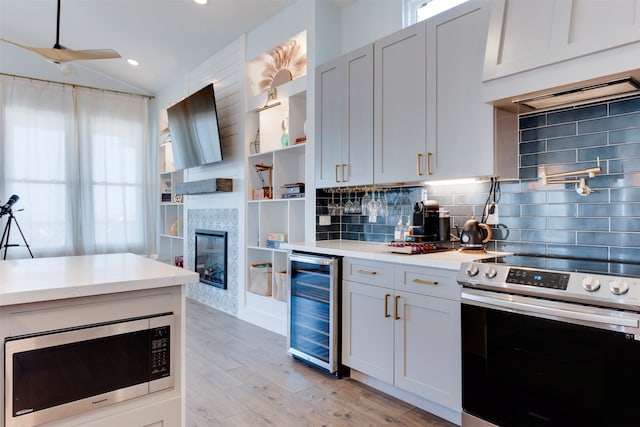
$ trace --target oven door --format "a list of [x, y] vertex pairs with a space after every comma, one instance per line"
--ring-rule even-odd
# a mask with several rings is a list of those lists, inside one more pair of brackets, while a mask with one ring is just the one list
[[463, 289], [462, 297], [463, 426], [582, 426], [640, 426], [640, 416], [637, 410], [637, 390], [640, 383], [640, 333], [637, 313], [633, 313], [472, 289]]

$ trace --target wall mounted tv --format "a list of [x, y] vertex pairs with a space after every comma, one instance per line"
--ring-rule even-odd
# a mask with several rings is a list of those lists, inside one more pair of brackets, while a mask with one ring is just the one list
[[179, 170], [222, 161], [223, 160], [216, 105], [213, 84], [210, 84], [168, 108], [167, 111], [175, 168]]

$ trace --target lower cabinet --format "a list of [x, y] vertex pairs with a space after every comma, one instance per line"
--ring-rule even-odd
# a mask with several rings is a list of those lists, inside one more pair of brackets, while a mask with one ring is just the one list
[[342, 285], [342, 320], [343, 330], [342, 363], [350, 367], [389, 383], [393, 383], [394, 371], [393, 367], [394, 359], [394, 319], [389, 306], [393, 293], [393, 289], [343, 280]]
[[[457, 288], [454, 271], [442, 281], [442, 270], [434, 269], [436, 280], [429, 281], [436, 284], [421, 284], [425, 289], [414, 293], [401, 290], [404, 284], [391, 280], [385, 284], [349, 280], [349, 275], [343, 282], [342, 306], [343, 324], [343, 340], [342, 363], [365, 374], [458, 412], [461, 407], [461, 386], [460, 305], [459, 300], [443, 298], [429, 294], [444, 287]], [[429, 269], [410, 267], [412, 273], [419, 271], [422, 277], [429, 277]], [[396, 264], [396, 278], [403, 277], [404, 266]], [[379, 268], [381, 263], [371, 263], [371, 269]], [[377, 273], [370, 276], [377, 281]], [[345, 262], [348, 272], [349, 258]]]
[[453, 409], [461, 407], [461, 393], [460, 302], [403, 292], [395, 292], [397, 318], [394, 337], [395, 361], [394, 382], [396, 386]]

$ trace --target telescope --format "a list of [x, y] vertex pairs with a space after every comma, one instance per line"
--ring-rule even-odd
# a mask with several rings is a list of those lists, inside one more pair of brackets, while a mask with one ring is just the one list
[[3, 260], [6, 260], [7, 254], [8, 247], [22, 246], [14, 243], [10, 243], [10, 232], [12, 223], [15, 223], [21, 236], [25, 246], [29, 252], [32, 259], [34, 257], [21, 229], [12, 211], [13, 206], [19, 199], [18, 195], [13, 194], [4, 205], [0, 206], [0, 218], [6, 214], [10, 214], [0, 240], [0, 250], [4, 248], [4, 253]]
[[13, 205], [19, 200], [19, 196], [13, 194], [3, 206], [0, 206], [0, 217], [1, 217], [6, 214], [11, 212]]

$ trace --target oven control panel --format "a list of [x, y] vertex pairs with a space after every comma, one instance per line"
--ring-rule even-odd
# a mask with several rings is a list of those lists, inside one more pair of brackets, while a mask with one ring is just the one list
[[640, 276], [618, 276], [610, 274], [602, 274], [586, 272], [566, 271], [527, 267], [519, 265], [509, 265], [502, 263], [474, 261], [463, 262], [457, 276], [457, 282], [463, 286], [482, 288], [502, 292], [506, 292], [603, 306], [635, 310], [640, 312]]
[[514, 268], [510, 268], [507, 277], [506, 282], [508, 283], [534, 286], [562, 290], [566, 290], [570, 279], [570, 274], [566, 273], [562, 273], [545, 271], [539, 271], [527, 269]]

